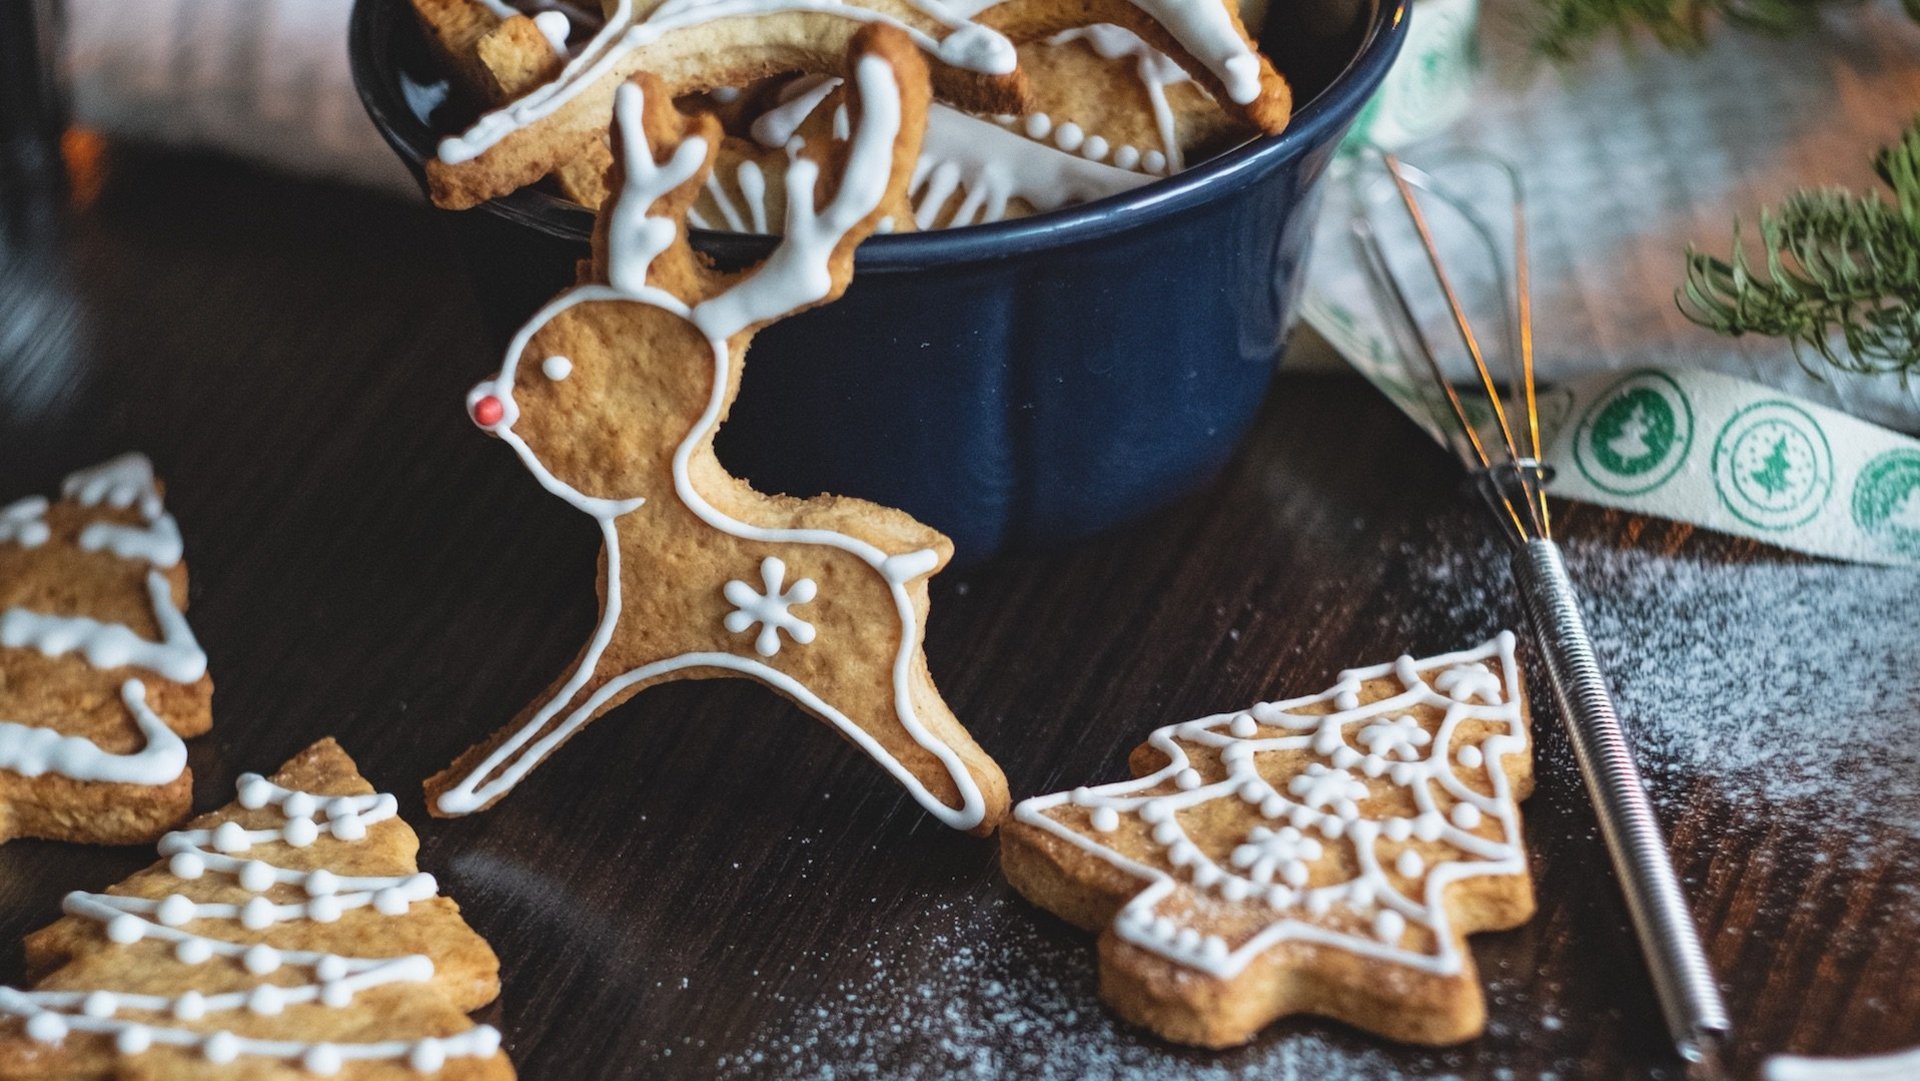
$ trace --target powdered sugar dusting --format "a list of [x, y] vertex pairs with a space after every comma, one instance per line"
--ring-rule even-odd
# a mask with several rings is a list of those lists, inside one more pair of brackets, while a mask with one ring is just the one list
[[900, 1063], [914, 1063], [913, 1076], [1044, 1081], [1127, 1081], [1175, 1075], [1205, 1081], [1255, 1077], [1272, 1081], [1368, 1081], [1402, 1076], [1408, 1059], [1368, 1046], [1366, 1039], [1309, 1020], [1276, 1025], [1272, 1035], [1243, 1051], [1216, 1053], [1183, 1050], [1130, 1030], [1097, 999], [1092, 937], [1051, 919], [1012, 895], [1001, 894], [974, 904], [940, 901], [895, 940], [865, 944], [867, 975], [840, 983], [781, 1024], [759, 1033], [747, 1048], [718, 1058], [714, 1072], [721, 1078], [872, 1078], [901, 1076]]
[[[1920, 572], [1779, 558], [1734, 563], [1711, 555], [1672, 555], [1575, 540], [1566, 546], [1569, 570], [1648, 784], [1663, 803], [1689, 798], [1694, 782], [1706, 782], [1714, 799], [1767, 818], [1792, 820], [1823, 832], [1845, 830], [1866, 838], [1920, 832]], [[1472, 621], [1513, 611], [1504, 556], [1492, 546], [1478, 552], [1442, 556], [1423, 551], [1415, 564], [1435, 595], [1450, 596], [1457, 617]]]

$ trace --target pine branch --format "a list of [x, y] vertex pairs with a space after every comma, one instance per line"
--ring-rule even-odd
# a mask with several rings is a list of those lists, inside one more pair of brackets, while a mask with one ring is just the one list
[[1894, 201], [1832, 189], [1798, 192], [1775, 210], [1763, 211], [1758, 219], [1766, 264], [1756, 267], [1741, 244], [1741, 226], [1736, 219], [1730, 261], [1688, 248], [1686, 284], [1675, 297], [1683, 313], [1695, 322], [1729, 336], [1753, 334], [1787, 339], [1804, 365], [1810, 353], [1839, 370], [1867, 374], [1897, 374], [1903, 382], [1920, 372], [1920, 119], [1899, 142], [1882, 150], [1875, 160], [1876, 170], [1892, 191]]
[[[1716, 21], [1781, 36], [1804, 32], [1816, 25], [1823, 11], [1844, 4], [1857, 4], [1861, 0], [1542, 0], [1536, 45], [1547, 57], [1559, 61], [1574, 60], [1596, 41], [1609, 34], [1628, 36], [1637, 30], [1647, 32], [1665, 47], [1684, 50], [1703, 48], [1709, 23]], [[1904, 10], [1920, 22], [1920, 0], [1902, 0]]]

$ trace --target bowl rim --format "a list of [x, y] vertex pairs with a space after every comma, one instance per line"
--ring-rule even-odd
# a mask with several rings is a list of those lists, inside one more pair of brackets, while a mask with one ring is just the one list
[[[1106, 198], [1024, 218], [952, 229], [870, 236], [855, 252], [859, 271], [905, 271], [988, 261], [1082, 244], [1141, 227], [1242, 190], [1280, 166], [1330, 142], [1354, 120], [1384, 78], [1404, 42], [1411, 0], [1373, 0], [1373, 8], [1355, 54], [1321, 91], [1295, 111], [1285, 131], [1258, 138], [1182, 172]], [[398, 67], [374, 47], [383, 40], [380, 16], [405, 0], [354, 0], [349, 29], [350, 70], [359, 96], [374, 126], [424, 185], [424, 164], [440, 137], [405, 104]], [[592, 228], [593, 212], [545, 192], [523, 189], [475, 208], [560, 239], [586, 242]], [[692, 229], [696, 246], [723, 260], [753, 261], [769, 253], [777, 238]]]

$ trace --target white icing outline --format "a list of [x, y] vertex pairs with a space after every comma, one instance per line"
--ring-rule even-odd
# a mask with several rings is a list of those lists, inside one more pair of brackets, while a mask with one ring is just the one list
[[[469, 392], [468, 407], [490, 395], [502, 404], [501, 417], [485, 428], [508, 444], [545, 489], [597, 520], [601, 528], [607, 588], [604, 610], [579, 664], [559, 690], [521, 727], [435, 802], [437, 810], [447, 815], [467, 815], [511, 789], [609, 700], [636, 683], [688, 669], [722, 669], [764, 681], [823, 718], [882, 765], [929, 812], [954, 829], [971, 829], [985, 820], [986, 806], [979, 787], [955, 751], [928, 731], [913, 705], [912, 682], [919, 628], [906, 583], [931, 572], [940, 557], [930, 549], [892, 555], [859, 538], [824, 529], [777, 529], [750, 525], [717, 511], [694, 487], [689, 470], [691, 455], [718, 425], [731, 379], [733, 335], [824, 298], [834, 287], [829, 262], [841, 239], [879, 206], [891, 174], [894, 145], [902, 122], [900, 88], [887, 61], [869, 54], [855, 64], [863, 111], [838, 189], [825, 209], [813, 209], [818, 165], [797, 155], [787, 168], [787, 216], [782, 244], [746, 280], [694, 307], [645, 282], [648, 266], [674, 239], [676, 225], [646, 213], [658, 199], [694, 175], [682, 159], [705, 160], [705, 141], [687, 138], [664, 165], [656, 163], [644, 132], [642, 91], [631, 82], [619, 88], [614, 112], [622, 134], [626, 180], [610, 226], [609, 285], [578, 286], [546, 305], [513, 339], [498, 374]], [[653, 662], [613, 677], [541, 738], [533, 739], [593, 677], [622, 612], [620, 549], [615, 520], [645, 503], [645, 498], [618, 500], [587, 496], [556, 478], [512, 427], [520, 414], [512, 392], [518, 365], [536, 331], [575, 304], [600, 300], [644, 304], [680, 317], [700, 329], [714, 355], [713, 388], [705, 410], [676, 449], [671, 462], [675, 493], [684, 505], [711, 528], [745, 540], [832, 547], [859, 557], [882, 576], [894, 601], [901, 632], [892, 670], [895, 715], [912, 740], [940, 760], [962, 799], [959, 808], [943, 803], [875, 739], [809, 687], [758, 660], [716, 652], [693, 652]]]
[[[95, 521], [81, 530], [77, 546], [86, 551], [105, 551], [121, 559], [149, 563], [145, 583], [160, 639], [147, 640], [126, 624], [105, 622], [83, 616], [57, 616], [15, 607], [0, 613], [0, 648], [32, 649], [49, 658], [76, 652], [93, 668], [141, 667], [176, 683], [193, 684], [206, 673], [207, 659], [172, 596], [171, 582], [157, 569], [177, 564], [183, 553], [177, 524], [164, 508], [150, 461], [142, 454], [128, 453], [68, 476], [62, 484], [63, 496], [85, 507], [135, 508], [148, 525], [142, 528]], [[130, 678], [121, 684], [121, 697], [146, 742], [140, 752], [110, 753], [84, 737], [63, 735], [54, 729], [0, 720], [0, 767], [30, 778], [52, 773], [86, 782], [164, 785], [178, 778], [187, 766], [185, 743], [148, 707], [143, 681]], [[0, 543], [11, 541], [31, 549], [47, 542], [51, 534], [42, 518], [51, 505], [43, 497], [27, 497], [0, 511]]]
[[[422, 955], [376, 958], [351, 957], [212, 938], [181, 929], [179, 925], [196, 920], [239, 921], [255, 905], [300, 911], [275, 921], [310, 918], [315, 905], [273, 905], [262, 894], [280, 884], [306, 883], [311, 896], [334, 901], [332, 912], [369, 903], [391, 917], [438, 894], [431, 875], [376, 877], [334, 876], [233, 859], [202, 847], [244, 837], [247, 846], [305, 835], [293, 823], [312, 821], [291, 811], [299, 807], [323, 813], [336, 837], [353, 842], [365, 837], [365, 827], [397, 816], [397, 801], [390, 795], [335, 796], [288, 790], [255, 774], [245, 774], [237, 782], [243, 808], [273, 807], [288, 821], [277, 830], [247, 830], [230, 820], [213, 829], [179, 831], [163, 836], [158, 849], [177, 868], [185, 855], [199, 862], [189, 880], [208, 872], [231, 875], [254, 897], [247, 905], [192, 902], [177, 894], [161, 900], [75, 891], [61, 904], [66, 915], [102, 923], [110, 940], [126, 946], [147, 939], [173, 943], [183, 963], [237, 962], [253, 975], [264, 976], [284, 966], [310, 969], [316, 981], [294, 986], [264, 983], [239, 991], [168, 996], [97, 990], [20, 991], [0, 986], [0, 1014], [22, 1018], [28, 1039], [58, 1045], [70, 1031], [113, 1036], [118, 1053], [131, 1056], [156, 1046], [198, 1049], [209, 1062], [223, 1065], [243, 1056], [282, 1060], [323, 1076], [336, 1073], [348, 1062], [403, 1059], [419, 1073], [432, 1073], [451, 1057], [492, 1057], [499, 1049], [500, 1033], [482, 1024], [449, 1036], [359, 1043], [321, 1043], [241, 1037], [225, 1030], [201, 1032], [117, 1016], [122, 1011], [163, 1014], [183, 1021], [243, 1011], [272, 1017], [290, 1006], [316, 1003], [342, 1009], [361, 991], [392, 983], [427, 983], [436, 973], [431, 959]], [[265, 868], [267, 881], [259, 881], [255, 868]]]
[[[1477, 648], [1417, 661], [1411, 658], [1342, 673], [1332, 690], [1165, 727], [1152, 732], [1148, 743], [1168, 758], [1168, 764], [1148, 777], [1028, 799], [1017, 805], [1013, 815], [1149, 883], [1124, 905], [1113, 921], [1114, 933], [1130, 943], [1219, 979], [1233, 978], [1266, 949], [1291, 939], [1315, 943], [1437, 974], [1461, 972], [1464, 958], [1450, 927], [1444, 896], [1450, 883], [1474, 877], [1526, 873], [1517, 807], [1500, 760], [1529, 748], [1512, 633], [1506, 632]], [[1277, 888], [1222, 867], [1194, 846], [1179, 823], [1177, 811], [1219, 798], [1238, 798], [1260, 805], [1265, 819], [1352, 840], [1360, 873], [1345, 882], [1288, 893], [1273, 922], [1235, 946], [1153, 912], [1180, 885], [1241, 900], [1271, 893]], [[1419, 815], [1375, 820], [1316, 811], [1273, 789], [1252, 764], [1260, 750], [1310, 750], [1333, 758], [1336, 770], [1375, 765], [1346, 743], [1346, 727], [1373, 718], [1397, 715], [1420, 704], [1445, 712], [1424, 759], [1379, 765], [1379, 772], [1413, 793]], [[1068, 804], [1113, 812], [1095, 830], [1117, 829], [1121, 815], [1133, 815], [1153, 826], [1152, 837], [1174, 865], [1190, 871], [1185, 883], [1166, 870], [1125, 857], [1044, 812]], [[1400, 894], [1386, 877], [1373, 845], [1393, 833], [1449, 843], [1471, 859], [1438, 861], [1425, 871], [1423, 896], [1417, 900]], [[1458, 700], [1421, 678], [1423, 673], [1479, 664], [1498, 657], [1505, 682], [1497, 705]], [[1449, 756], [1454, 730], [1465, 718], [1507, 726], [1479, 743], [1492, 796], [1483, 796], [1459, 782]], [[1345, 933], [1287, 916], [1297, 906], [1319, 915], [1337, 904], [1374, 915], [1374, 939]], [[1500, 842], [1469, 833], [1438, 813], [1431, 784], [1500, 825]], [[1204, 786], [1177, 738], [1219, 749], [1227, 778]], [[1356, 695], [1362, 682], [1392, 675], [1407, 689], [1393, 697], [1361, 706]], [[1433, 939], [1434, 953], [1423, 953], [1397, 945], [1407, 924], [1422, 925]], [[1292, 710], [1329, 702], [1336, 708], [1329, 714], [1296, 714]], [[1170, 782], [1183, 791], [1149, 796], [1138, 795]], [[1287, 736], [1256, 738], [1261, 727], [1288, 729]]]

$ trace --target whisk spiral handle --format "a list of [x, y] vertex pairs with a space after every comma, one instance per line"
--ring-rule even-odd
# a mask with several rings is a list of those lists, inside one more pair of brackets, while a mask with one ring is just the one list
[[1557, 545], [1549, 540], [1531, 540], [1514, 556], [1513, 569], [1585, 784], [1588, 789], [1672, 1038], [1681, 1056], [1692, 1063], [1711, 1063], [1731, 1023], [1673, 866], [1661, 828], [1631, 754]]

